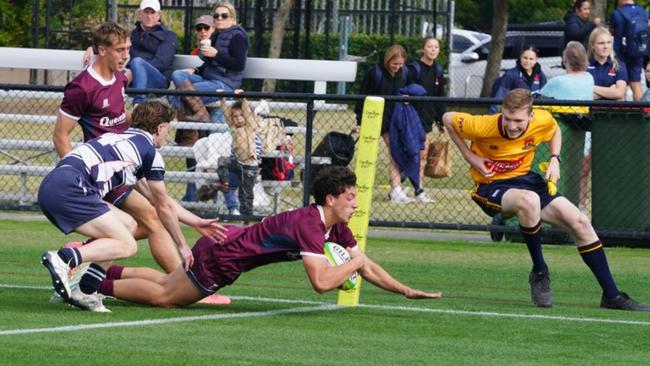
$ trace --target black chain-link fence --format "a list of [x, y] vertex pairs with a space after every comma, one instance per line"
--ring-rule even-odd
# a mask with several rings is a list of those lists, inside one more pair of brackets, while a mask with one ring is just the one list
[[[650, 117], [639, 104], [607, 102], [590, 102], [581, 107], [551, 107], [563, 134], [561, 178], [558, 184], [559, 191], [591, 217], [598, 232], [606, 237], [649, 240], [650, 217], [647, 212], [650, 182], [647, 143], [650, 133]], [[344, 141], [357, 124], [353, 106], [363, 96], [245, 93], [254, 108], [263, 100], [267, 105], [257, 112], [281, 118], [292, 146], [265, 153], [265, 171], [261, 172], [255, 192], [255, 215], [259, 217], [308, 204], [308, 198], [302, 178], [304, 171], [318, 169], [317, 164], [332, 163], [332, 155], [326, 156], [317, 147], [331, 131], [339, 132]], [[42, 178], [59, 160], [51, 142], [53, 126], [61, 99], [62, 87], [37, 87], [25, 85], [0, 85], [0, 199], [4, 208], [38, 209], [35, 196]], [[371, 216], [371, 224], [380, 226], [475, 230], [490, 230], [498, 237], [499, 232], [515, 233], [518, 229], [514, 223], [506, 222], [505, 226], [491, 226], [491, 220], [471, 201], [469, 191], [474, 187], [468, 173], [469, 167], [446, 134], [441, 134], [434, 128], [429, 141], [441, 151], [448, 143], [450, 173], [440, 178], [424, 178], [424, 190], [433, 202], [418, 202], [398, 203], [390, 199], [390, 186], [388, 169], [388, 150], [384, 142], [380, 142]], [[179, 200], [186, 196], [188, 183], [195, 183], [198, 189], [205, 182], [216, 181], [216, 174], [188, 172], [187, 157], [196, 157], [200, 166], [201, 160], [192, 147], [174, 146], [172, 133], [162, 151], [167, 171], [167, 185], [170, 195]], [[444, 105], [447, 109], [483, 115], [492, 100], [411, 97], [410, 101], [419, 100]], [[184, 200], [183, 205], [207, 215], [217, 215], [232, 218], [222, 193], [218, 193], [215, 200], [202, 201]], [[533, 164], [533, 170], [540, 171], [549, 159], [548, 147], [540, 146]], [[223, 124], [211, 123], [199, 127], [225, 136], [229, 133]], [[294, 163], [293, 175], [287, 169], [284, 180], [278, 180], [275, 170], [286, 168], [283, 163]], [[413, 199], [414, 193], [407, 179], [402, 185], [408, 198]], [[81, 142], [81, 128], [75, 128], [72, 141]], [[157, 95], [164, 97], [180, 92], [156, 90]], [[349, 165], [353, 170], [358, 158], [355, 153]], [[175, 122], [173, 128], [196, 127]], [[218, 142], [212, 149], [224, 151]], [[294, 160], [286, 160], [288, 151]], [[569, 105], [559, 101], [552, 104]], [[386, 97], [394, 101], [400, 97]]]

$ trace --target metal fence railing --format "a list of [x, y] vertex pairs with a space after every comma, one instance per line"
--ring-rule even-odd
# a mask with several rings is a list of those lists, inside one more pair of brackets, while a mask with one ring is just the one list
[[[647, 142], [650, 137], [650, 117], [639, 103], [589, 102], [580, 103], [539, 101], [539, 107], [550, 104], [569, 106], [562, 109], [552, 109], [563, 133], [561, 192], [589, 215], [600, 235], [626, 241], [635, 240], [650, 241], [650, 215], [647, 210], [650, 199], [650, 153]], [[59, 86], [0, 85], [0, 201], [3, 208], [37, 210], [35, 196], [43, 175], [58, 161], [51, 142], [52, 131], [63, 88]], [[302, 206], [308, 203], [308, 193], [301, 178], [315, 168], [311, 163], [321, 164], [328, 161], [312, 156], [313, 151], [329, 132], [336, 131], [347, 134], [357, 125], [353, 105], [363, 100], [361, 96], [324, 95], [287, 93], [245, 93], [253, 105], [264, 99], [270, 102], [270, 115], [283, 117], [294, 146], [293, 156], [296, 164], [293, 177], [282, 182], [264, 178], [256, 191], [255, 215], [259, 218], [273, 212]], [[377, 226], [464, 230], [480, 230], [513, 234], [518, 230], [515, 225], [491, 226], [491, 220], [472, 201], [468, 192], [473, 186], [468, 173], [468, 166], [454, 146], [449, 146], [452, 168], [450, 176], [438, 179], [424, 178], [424, 189], [434, 202], [397, 204], [389, 201], [388, 151], [382, 140], [380, 144], [371, 215], [371, 225]], [[188, 172], [185, 158], [193, 156], [192, 148], [174, 146], [172, 133], [168, 145], [162, 149], [167, 171], [167, 184], [170, 195], [179, 200], [185, 195], [187, 183], [199, 179], [215, 179], [215, 173], [196, 174]], [[499, 102], [495, 100], [410, 97], [410, 101], [423, 101], [444, 105], [446, 109], [478, 114], [484, 114], [488, 104]], [[181, 202], [187, 207], [207, 214], [229, 217], [221, 195], [215, 200], [204, 202]], [[548, 160], [548, 148], [541, 146], [532, 169], [539, 169], [539, 163]], [[224, 125], [212, 123], [198, 127], [219, 132], [226, 131]], [[148, 90], [164, 97], [180, 93], [172, 90]], [[439, 135], [435, 128], [431, 140], [449, 141], [446, 134]], [[73, 131], [73, 141], [81, 141], [80, 127]], [[176, 122], [172, 127], [197, 127]], [[268, 159], [287, 156], [279, 152]], [[591, 135], [584, 132], [584, 127], [592, 127]], [[349, 166], [355, 168], [356, 154]], [[393, 102], [401, 97], [386, 97]], [[413, 196], [412, 188], [407, 194]]]

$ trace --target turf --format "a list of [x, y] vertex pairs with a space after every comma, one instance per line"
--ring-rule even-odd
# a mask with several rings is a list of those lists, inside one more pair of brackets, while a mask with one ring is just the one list
[[[311, 290], [300, 261], [261, 267], [244, 275], [223, 293], [234, 297], [233, 304], [226, 306], [196, 305], [182, 309], [158, 309], [117, 301], [105, 301], [112, 313], [100, 314], [71, 310], [60, 304], [49, 303], [49, 276], [39, 262], [40, 252], [57, 247], [68, 240], [48, 223], [1, 221], [0, 226], [0, 345], [0, 365], [72, 365], [76, 364], [191, 365], [455, 365], [468, 364], [567, 365], [646, 364], [650, 357], [646, 339], [650, 327], [650, 314], [598, 309], [600, 290], [573, 247], [548, 245], [544, 252], [551, 269], [555, 306], [547, 310], [533, 307], [530, 303], [527, 279], [530, 263], [526, 249], [520, 244], [486, 244], [465, 242], [370, 239], [367, 253], [396, 277], [414, 287], [443, 292], [444, 299], [429, 301], [414, 301], [382, 291], [367, 283], [362, 286], [361, 306], [353, 308], [335, 308], [336, 293], [319, 295]], [[650, 250], [617, 248], [607, 250], [613, 273], [620, 287], [640, 301], [650, 302], [648, 287]], [[154, 266], [145, 242], [138, 254], [126, 264]], [[197, 235], [187, 230], [188, 239], [193, 241]], [[83, 325], [103, 327], [93, 329], [81, 329]], [[33, 332], [28, 329], [45, 329], [49, 332]]]

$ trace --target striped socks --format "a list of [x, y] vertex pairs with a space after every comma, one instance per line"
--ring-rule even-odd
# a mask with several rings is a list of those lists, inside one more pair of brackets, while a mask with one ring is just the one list
[[82, 292], [86, 294], [91, 294], [97, 291], [100, 287], [101, 282], [106, 278], [106, 273], [103, 268], [98, 265], [92, 262], [89, 267], [85, 273], [84, 273], [79, 282], [79, 287]]
[[601, 240], [597, 240], [597, 241], [577, 248], [583, 260], [592, 271], [603, 290], [603, 293], [606, 298], [615, 298], [620, 292], [615, 283], [611, 274]]

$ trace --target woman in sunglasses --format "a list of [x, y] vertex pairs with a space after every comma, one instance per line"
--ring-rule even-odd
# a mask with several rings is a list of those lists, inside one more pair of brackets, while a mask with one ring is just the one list
[[[199, 56], [204, 62], [200, 67], [193, 69], [176, 70], [172, 74], [172, 80], [178, 90], [213, 91], [219, 89], [230, 91], [240, 88], [249, 45], [249, 39], [244, 29], [236, 21], [236, 11], [233, 5], [224, 2], [216, 4], [213, 9], [213, 27], [215, 31], [210, 37], [210, 45], [202, 44], [200, 48]], [[181, 100], [185, 108], [184, 120], [206, 122], [211, 120], [210, 115], [203, 104], [217, 101], [217, 97], [182, 96]], [[223, 117], [220, 113], [215, 119], [223, 123]]]

